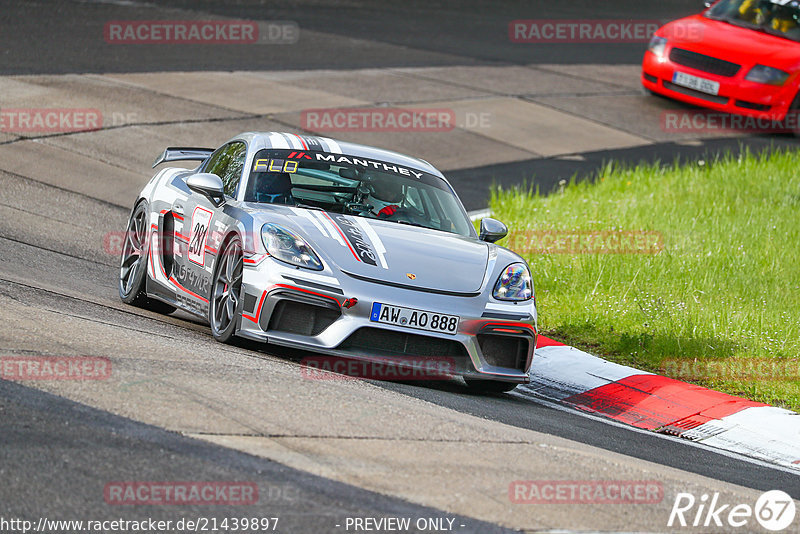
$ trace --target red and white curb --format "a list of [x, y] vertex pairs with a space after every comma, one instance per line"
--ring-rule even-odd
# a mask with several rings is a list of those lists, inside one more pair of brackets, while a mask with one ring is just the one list
[[646, 430], [680, 437], [715, 448], [747, 456], [800, 471], [800, 414], [786, 410], [610, 362], [577, 349], [540, 336], [530, 374], [532, 383], [517, 388], [525, 392], [564, 405]]

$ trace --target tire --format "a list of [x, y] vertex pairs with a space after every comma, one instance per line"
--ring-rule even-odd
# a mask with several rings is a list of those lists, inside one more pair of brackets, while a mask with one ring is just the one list
[[124, 303], [150, 310], [157, 313], [168, 314], [176, 311], [175, 307], [163, 302], [148, 298], [145, 291], [148, 253], [145, 249], [149, 224], [147, 204], [144, 200], [136, 205], [128, 223], [123, 248], [120, 259], [120, 274], [118, 286], [119, 296]]
[[517, 387], [517, 383], [478, 379], [465, 379], [465, 382], [470, 390], [477, 393], [503, 393], [511, 391]]
[[241, 239], [236, 235], [227, 240], [222, 248], [214, 271], [209, 298], [208, 317], [213, 337], [218, 341], [228, 343], [234, 335], [237, 323], [238, 316], [241, 310], [240, 297], [243, 267], [243, 252]]
[[124, 243], [120, 259], [119, 296], [124, 303], [136, 306], [143, 306], [147, 300], [145, 292], [145, 279], [147, 268], [147, 252], [145, 248], [147, 239], [148, 217], [147, 203], [143, 201], [138, 203], [134, 209], [127, 225]]

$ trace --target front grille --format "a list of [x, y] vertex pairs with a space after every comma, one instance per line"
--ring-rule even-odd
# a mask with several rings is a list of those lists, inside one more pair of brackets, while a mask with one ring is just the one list
[[724, 77], [734, 77], [741, 67], [740, 65], [713, 57], [679, 48], [673, 48], [670, 52], [669, 58], [674, 63]]
[[336, 321], [341, 315], [339, 311], [329, 308], [288, 300], [281, 300], [276, 305], [269, 322], [269, 329], [298, 335], [313, 336], [318, 335]]
[[477, 339], [484, 358], [487, 364], [498, 367], [517, 369], [523, 371], [527, 360], [529, 345], [529, 340], [524, 337], [508, 336], [489, 334], [478, 334]]
[[380, 352], [388, 355], [403, 356], [446, 357], [461, 357], [468, 356], [465, 347], [457, 341], [415, 334], [368, 327], [362, 327], [348, 337], [338, 348], [344, 350], [362, 350]]

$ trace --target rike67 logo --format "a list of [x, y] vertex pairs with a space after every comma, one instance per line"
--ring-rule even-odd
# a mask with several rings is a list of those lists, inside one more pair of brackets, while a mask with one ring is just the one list
[[753, 531], [753, 518], [765, 529], [772, 531], [783, 531], [793, 524], [796, 508], [793, 499], [785, 492], [778, 490], [772, 490], [766, 492], [759, 497], [754, 505], [721, 503], [719, 493], [714, 493], [710, 499], [708, 494], [703, 494], [698, 500], [691, 493], [678, 493], [672, 508], [667, 525], [669, 527], [722, 527], [726, 525], [735, 528], [744, 527], [744, 531]]

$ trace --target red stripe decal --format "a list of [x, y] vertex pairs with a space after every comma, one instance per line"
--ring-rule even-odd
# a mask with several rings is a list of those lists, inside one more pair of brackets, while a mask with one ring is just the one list
[[338, 306], [342, 306], [339, 300], [333, 297], [312, 291], [297, 287], [283, 284], [274, 284], [268, 288], [263, 292], [258, 304], [257, 307], [255, 316], [253, 316], [242, 314], [242, 317], [258, 323], [263, 303], [268, 292], [269, 292], [276, 288], [283, 288], [306, 293], [329, 299], [337, 303]]
[[260, 263], [264, 259], [269, 255], [267, 254], [262, 254], [260, 255], [255, 255], [254, 257], [250, 258], [244, 258], [243, 261], [245, 264], [252, 265], [256, 265]]
[[564, 346], [564, 344], [553, 340], [544, 336], [540, 335], [537, 342], [537, 348], [552, 346]]
[[[491, 323], [486, 323], [480, 328], [493, 327], [513, 327], [528, 330], [535, 335], [535, 330], [533, 326], [525, 323], [513, 322], [489, 322]], [[497, 330], [497, 328], [494, 329]]]
[[296, 136], [300, 141], [302, 145], [305, 150], [308, 150], [308, 147], [305, 142], [300, 136], [295, 134]]
[[694, 427], [710, 419], [716, 419], [736, 413], [746, 408], [766, 405], [658, 375], [640, 375], [631, 376], [567, 398], [563, 401], [581, 410], [600, 414], [624, 423], [643, 429], [654, 430], [670, 425], [674, 427]]
[[207, 303], [209, 303], [207, 299], [190, 291], [180, 284], [175, 278], [171, 276], [168, 280], [177, 286], [177, 287], [186, 293], [195, 297]]
[[298, 291], [318, 296], [332, 300], [338, 304], [336, 305], [342, 306], [339, 300], [333, 297], [312, 291], [293, 286], [282, 284], [276, 284], [271, 287], [292, 289]]
[[178, 219], [176, 220], [184, 221], [184, 217], [173, 212], [173, 218]]
[[332, 223], [334, 227], [340, 235], [343, 241], [349, 249], [358, 262], [362, 262], [358, 256], [355, 252], [346, 236], [343, 233], [339, 227], [336, 223], [326, 212], [322, 211], [322, 214]]
[[189, 242], [189, 238], [186, 236], [178, 232], [175, 232], [175, 237], [183, 241], [188, 243]]
[[152, 254], [150, 249], [148, 249], [148, 255], [149, 257], [151, 270], [152, 274], [152, 278], [155, 279], [156, 277], [155, 269], [154, 268]]
[[242, 317], [250, 320], [258, 324], [262, 306], [266, 296], [268, 290], [265, 290], [262, 294], [257, 306], [255, 316], [245, 315], [243, 312]]

